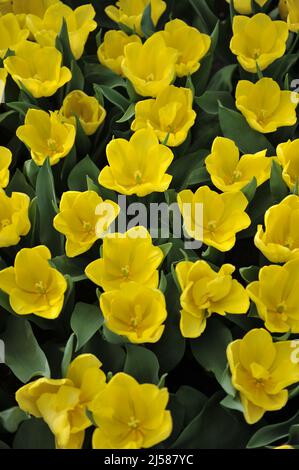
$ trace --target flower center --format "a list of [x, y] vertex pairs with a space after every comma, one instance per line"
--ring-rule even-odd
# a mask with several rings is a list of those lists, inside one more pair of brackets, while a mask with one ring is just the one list
[[216, 225], [217, 227], [216, 221], [212, 220], [213, 221], [209, 221], [207, 225], [208, 225], [208, 229], [210, 232], [214, 232], [216, 229]]
[[242, 174], [239, 170], [235, 170], [234, 172], [233, 170], [233, 181], [237, 181], [240, 180], [240, 179], [242, 175]]
[[48, 139], [47, 140], [47, 146], [51, 153], [55, 153], [58, 152], [58, 148], [57, 143], [54, 139], [50, 138]]
[[154, 75], [155, 74], [151, 73], [146, 77], [146, 81], [154, 81]]
[[138, 170], [134, 173], [134, 177], [137, 184], [141, 184], [142, 182], [142, 176], [140, 171]]
[[139, 427], [140, 423], [140, 420], [136, 419], [135, 415], [134, 417], [133, 415], [128, 422], [129, 429], [130, 428], [134, 430], [135, 430]]
[[253, 55], [254, 59], [260, 58], [259, 57], [261, 53], [260, 48], [255, 48], [253, 52]]
[[270, 375], [268, 371], [261, 365], [255, 362], [250, 365], [250, 367], [252, 375], [255, 380], [256, 385], [259, 385], [257, 386], [263, 385], [265, 380], [268, 380]]
[[129, 265], [125, 265], [127, 266], [123, 266], [121, 269], [121, 272], [124, 278], [127, 279], [129, 276], [130, 270]]
[[0, 221], [1, 225], [1, 229], [5, 228], [6, 227], [11, 224], [11, 223], [9, 219], [3, 219]]
[[84, 231], [89, 232], [91, 232], [93, 228], [91, 223], [86, 221], [82, 221]]
[[44, 285], [43, 281], [40, 281], [35, 283], [35, 287], [38, 293], [44, 295], [46, 293], [46, 289]]

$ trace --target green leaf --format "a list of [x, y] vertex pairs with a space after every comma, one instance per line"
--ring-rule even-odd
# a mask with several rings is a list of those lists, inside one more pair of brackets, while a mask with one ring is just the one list
[[50, 371], [47, 359], [44, 353], [40, 347], [33, 333], [30, 323], [26, 320], [12, 316], [7, 318], [6, 329], [1, 337], [5, 345], [5, 358], [7, 366], [11, 369], [14, 374], [21, 382], [26, 383], [34, 377], [41, 376], [50, 377]]
[[31, 109], [40, 109], [39, 107], [27, 102], [23, 102], [17, 101], [18, 102], [13, 102], [7, 103], [7, 107], [14, 110], [15, 111], [19, 112], [22, 116], [25, 116], [28, 110]]
[[18, 407], [13, 407], [11, 408], [10, 408], [0, 412], [0, 426], [5, 430], [10, 433], [15, 433], [22, 422], [30, 418], [29, 417], [23, 410], [22, 410]]
[[299, 424], [299, 411], [293, 417], [286, 421], [279, 423], [266, 426], [258, 430], [250, 439], [246, 447], [250, 449], [255, 448], [264, 447], [288, 436], [289, 432], [291, 426], [295, 424]]
[[135, 117], [135, 103], [132, 103], [127, 109], [124, 114], [120, 119], [115, 122], [119, 123], [123, 123], [129, 121], [134, 115]]
[[111, 88], [117, 87], [119, 86], [126, 87], [125, 80], [121, 77], [109, 69], [98, 63], [85, 63], [84, 68], [84, 72], [85, 80], [93, 84], [103, 85], [107, 86]]
[[202, 109], [209, 114], [213, 114], [217, 115], [219, 110], [219, 102], [224, 106], [230, 108], [234, 108], [234, 100], [232, 96], [229, 92], [225, 91], [217, 91], [213, 90], [211, 91], [207, 91], [199, 97], [195, 97], [195, 101], [198, 105]]
[[98, 168], [90, 158], [91, 157], [87, 156], [77, 164], [71, 172], [68, 179], [68, 185], [70, 190], [77, 191], [86, 191], [87, 187], [86, 176], [88, 176], [95, 182], [98, 180], [99, 172]]
[[250, 202], [253, 200], [253, 199], [256, 193], [257, 185], [257, 181], [255, 177], [253, 177], [250, 183], [247, 184], [242, 190], [243, 193], [246, 197], [249, 203]]
[[7, 195], [11, 195], [13, 191], [14, 192], [21, 192], [26, 194], [31, 198], [35, 197], [35, 192], [31, 185], [29, 185], [23, 173], [17, 168], [9, 183], [8, 188], [7, 186], [6, 191]]
[[49, 248], [53, 256], [58, 255], [62, 252], [62, 236], [53, 228], [53, 220], [58, 212], [58, 208], [56, 199], [56, 195], [52, 171], [48, 158], [40, 169], [37, 176], [36, 187], [37, 202], [40, 220], [40, 239], [41, 243], [49, 247]]
[[78, 282], [87, 279], [85, 273], [85, 269], [88, 264], [91, 261], [87, 258], [81, 257], [69, 258], [65, 255], [61, 255], [51, 259], [51, 263], [57, 269], [64, 275], [70, 276], [73, 282]]
[[248, 438], [248, 426], [229, 410], [223, 407], [219, 403], [219, 395], [216, 394], [205, 404], [202, 410], [186, 427], [171, 448], [176, 449], [233, 449], [243, 448]]
[[149, 2], [149, 3], [144, 10], [144, 11], [141, 22], [141, 28], [143, 33], [146, 38], [150, 37], [155, 31], [155, 27], [153, 21], [152, 22], [152, 17], [151, 2]]
[[276, 161], [272, 160], [271, 172], [270, 181], [270, 185], [271, 193], [275, 202], [279, 202], [286, 197], [289, 192], [288, 188], [284, 181], [283, 182], [282, 173], [282, 168]]
[[216, 318], [209, 318], [207, 321], [207, 325], [206, 329], [200, 337], [191, 341], [191, 349], [194, 356], [198, 363], [206, 370], [213, 373], [220, 385], [223, 380], [227, 364], [226, 351], [227, 346], [232, 340], [232, 336], [230, 331], [221, 321]]
[[70, 363], [71, 363], [74, 350], [74, 345], [75, 335], [76, 334], [72, 333], [68, 340], [66, 345], [65, 348], [61, 365], [62, 377], [66, 377], [68, 368]]
[[192, 171], [186, 183], [187, 186], [197, 185], [200, 184], [210, 182], [210, 176], [206, 168], [206, 167], [201, 166], [203, 167], [199, 167]]
[[208, 85], [208, 90], [222, 91], [226, 91], [230, 93], [233, 91], [233, 76], [236, 71], [238, 67], [237, 64], [231, 64], [221, 68], [215, 73], [211, 79]]
[[91, 304], [87, 304], [79, 301], [76, 305], [71, 318], [71, 327], [77, 338], [76, 352], [84, 346], [94, 335], [100, 328], [103, 324], [103, 318], [100, 311], [99, 307]]
[[121, 94], [110, 87], [102, 85], [101, 88], [103, 94], [108, 101], [115, 105], [122, 111], [125, 113], [129, 107], [130, 106], [130, 102]]
[[126, 345], [126, 351], [127, 353], [124, 368], [124, 372], [132, 376], [140, 383], [148, 383], [159, 384], [159, 363], [157, 358], [155, 354], [151, 351], [145, 348], [140, 346], [130, 345]]
[[160, 278], [159, 286], [159, 290], [164, 293], [166, 292], [167, 286], [167, 279], [163, 271], [161, 271]]
[[29, 449], [33, 450], [44, 449], [55, 449], [55, 440], [54, 436], [45, 422], [42, 419], [32, 418], [26, 421], [21, 424], [13, 442], [13, 449]]
[[173, 246], [174, 245], [170, 242], [166, 243], [161, 245], [159, 245], [159, 248], [163, 251], [164, 259], [165, 259], [171, 250]]
[[239, 269], [240, 274], [243, 279], [244, 279], [246, 283], [250, 283], [254, 281], [258, 280], [259, 269], [261, 269], [257, 266], [250, 266], [248, 267], [244, 267]]
[[67, 83], [66, 88], [66, 95], [75, 90], [84, 90], [85, 81], [84, 76], [78, 64], [74, 59], [73, 61], [72, 59], [70, 68], [72, 73], [72, 77], [70, 81]]
[[75, 143], [77, 151], [77, 154], [82, 157], [88, 155], [89, 152], [91, 148], [91, 142], [89, 138], [86, 134], [82, 126], [80, 119], [76, 115], [76, 138]]
[[275, 150], [270, 142], [260, 133], [252, 129], [247, 123], [242, 114], [219, 105], [219, 118], [220, 124], [224, 137], [232, 139], [243, 153], [250, 154], [255, 153], [262, 150], [267, 149], [271, 155], [275, 155]]
[[65, 18], [63, 18], [62, 25], [60, 32], [56, 39], [56, 48], [62, 53], [63, 59], [63, 64], [68, 67], [70, 67], [72, 62], [74, 59], [74, 57], [72, 53], [69, 38], [68, 29], [67, 24]]

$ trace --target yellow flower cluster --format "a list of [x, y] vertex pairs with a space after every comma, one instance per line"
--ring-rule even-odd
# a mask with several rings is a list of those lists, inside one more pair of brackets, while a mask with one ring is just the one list
[[93, 425], [88, 416], [87, 411], [92, 412], [96, 428], [93, 434], [93, 449], [132, 449], [149, 448], [169, 437], [172, 430], [172, 420], [170, 411], [166, 410], [169, 396], [166, 388], [159, 389], [156, 385], [148, 384], [140, 384], [132, 377], [124, 373], [118, 373], [107, 383], [105, 374], [101, 368], [102, 364], [93, 354], [83, 354], [76, 357], [68, 367], [66, 378], [58, 379], [41, 378], [30, 383], [19, 389], [16, 394], [16, 399], [21, 409], [38, 418], [42, 418], [48, 425], [55, 437], [56, 447], [60, 449], [81, 449], [85, 436], [85, 430]]
[[88, 265], [85, 272], [89, 279], [105, 291], [100, 297], [100, 307], [108, 328], [115, 333], [127, 337], [131, 343], [155, 343], [160, 339], [164, 330], [164, 323], [167, 317], [166, 304], [163, 293], [158, 289], [159, 279], [159, 273], [158, 269], [163, 260], [163, 251], [158, 247], [153, 245], [151, 236], [144, 227], [139, 226], [131, 229], [124, 234], [118, 233], [109, 234], [103, 239], [102, 257]]

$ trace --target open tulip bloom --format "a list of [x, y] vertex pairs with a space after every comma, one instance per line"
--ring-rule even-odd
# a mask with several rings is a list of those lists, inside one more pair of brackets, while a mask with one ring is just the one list
[[246, 449], [261, 448], [274, 449], [299, 449], [298, 417], [299, 401], [299, 78], [299, 0], [0, 0], [0, 448], [71, 450], [89, 449], [103, 465], [150, 463], [154, 466], [195, 463], [197, 449]]

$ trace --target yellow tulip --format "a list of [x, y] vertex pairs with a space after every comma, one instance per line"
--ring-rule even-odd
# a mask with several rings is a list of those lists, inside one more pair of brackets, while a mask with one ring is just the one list
[[173, 177], [166, 172], [174, 157], [173, 153], [168, 147], [159, 144], [158, 138], [153, 130], [149, 129], [142, 129], [133, 134], [130, 141], [120, 138], [112, 140], [108, 145], [106, 151], [109, 165], [102, 170], [99, 177], [99, 183], [104, 187], [115, 190], [121, 194], [130, 195], [137, 194], [140, 198], [154, 192], [163, 192], [167, 190]]
[[277, 59], [283, 56], [286, 50], [286, 43], [289, 33], [287, 25], [284, 21], [274, 21], [266, 14], [259, 13], [250, 18], [243, 16], [235, 16], [233, 22], [233, 36], [230, 43], [230, 49], [237, 57], [238, 61], [244, 70], [254, 73], [257, 73], [257, 64], [260, 70], [264, 70]]
[[241, 112], [251, 127], [261, 133], [266, 133], [275, 132], [279, 127], [286, 126], [292, 126], [297, 122], [296, 111], [297, 102], [293, 98], [291, 91], [280, 90], [279, 86], [275, 81], [270, 78], [262, 78], [255, 84], [246, 80], [242, 80], [238, 82], [236, 90], [236, 106]]
[[0, 68], [0, 104], [4, 102], [5, 94], [5, 89], [7, 76], [7, 72], [4, 68]]
[[172, 431], [172, 422], [171, 413], [166, 408], [169, 398], [169, 394], [166, 388], [159, 389], [156, 385], [150, 384], [140, 384], [132, 377], [124, 373], [117, 373], [110, 381], [106, 387], [97, 396], [94, 401], [92, 409], [95, 422], [98, 427], [94, 432], [92, 442], [94, 449], [132, 449], [149, 448], [163, 441], [168, 438]]
[[170, 85], [160, 92], [156, 99], [151, 99], [140, 101], [135, 105], [135, 119], [131, 126], [131, 130], [136, 131], [140, 129], [149, 128], [154, 130], [161, 143], [167, 140], [167, 145], [171, 147], [179, 146], [186, 140], [189, 131], [194, 124], [196, 118], [196, 114], [192, 108], [193, 98], [192, 91], [187, 88], [180, 88]]
[[0, 15], [4, 15], [12, 12], [12, 1], [10, 0], [0, 0]]
[[21, 141], [29, 147], [32, 158], [38, 166], [42, 166], [48, 156], [51, 165], [57, 164], [60, 160], [68, 155], [74, 145], [76, 134], [76, 130], [74, 126], [64, 122], [57, 112], [50, 112], [50, 114], [44, 111], [35, 109], [29, 109], [25, 118], [25, 124], [17, 129], [16, 134]]
[[[14, 246], [20, 242], [21, 236], [25, 236], [29, 233], [31, 226], [28, 214], [30, 199], [26, 194], [15, 192], [12, 193], [11, 197], [8, 197], [5, 192], [0, 190], [0, 248]], [[7, 154], [8, 158], [9, 154]]]
[[299, 180], [299, 139], [292, 141], [290, 140], [284, 143], [281, 143], [277, 148], [277, 154], [279, 162], [282, 165], [283, 169], [282, 175], [284, 180], [292, 192], [294, 187]]
[[299, 280], [299, 259], [295, 259], [288, 262], [283, 266], [278, 266], [274, 265], [262, 267], [259, 273], [259, 281], [252, 282], [247, 286], [247, 290], [250, 297], [256, 305], [259, 315], [265, 321], [265, 326], [269, 331], [274, 332], [282, 333], [290, 331], [293, 333], [299, 333], [299, 294], [298, 290]]
[[0, 16], [0, 35], [1, 39], [0, 48], [0, 58], [3, 59], [9, 49], [14, 51], [17, 46], [28, 38], [29, 30], [21, 29], [18, 21], [15, 15], [11, 13], [9, 13], [3, 16]]
[[287, 0], [287, 6], [288, 10], [287, 23], [290, 30], [291, 31], [297, 33], [299, 30], [299, 0]]
[[281, 17], [283, 20], [287, 20], [288, 13], [288, 9], [287, 2], [289, 0], [279, 0], [279, 13]]
[[154, 343], [158, 342], [162, 335], [165, 328], [163, 324], [167, 317], [166, 305], [164, 296], [161, 291], [134, 282], [130, 282], [121, 286], [119, 290], [112, 290], [101, 295], [100, 300], [100, 305], [107, 327], [113, 332], [119, 335], [124, 336], [132, 343]]
[[163, 251], [158, 247], [153, 245], [151, 236], [144, 227], [140, 226], [131, 229], [124, 234], [120, 233], [109, 234], [104, 238], [103, 243], [102, 257], [88, 265], [85, 271], [88, 278], [97, 285], [101, 287], [106, 291], [119, 289], [122, 284], [126, 284], [132, 281], [153, 288], [157, 288], [159, 283], [159, 277], [158, 268], [163, 260]]
[[244, 416], [248, 424], [253, 424], [259, 421], [263, 416], [266, 411], [272, 411], [279, 410], [285, 406], [288, 400], [288, 392], [287, 387], [299, 381], [299, 362], [292, 360], [292, 341], [286, 341], [274, 342], [270, 334], [265, 329], [253, 329], [246, 334], [243, 339], [239, 339], [230, 343], [227, 349], [227, 356], [232, 376], [232, 382], [235, 388], [239, 391], [241, 400], [244, 410]]
[[150, 2], [151, 6], [151, 18], [155, 26], [157, 24], [159, 19], [166, 9], [166, 2], [162, 0], [119, 0], [116, 2], [116, 6], [110, 5], [105, 8], [105, 12], [109, 18], [118, 23], [126, 26], [141, 36], [143, 36], [141, 25], [142, 17], [145, 9]]
[[60, 211], [54, 219], [53, 224], [56, 230], [62, 233], [66, 236], [66, 255], [71, 258], [79, 255], [89, 250], [98, 239], [105, 234], [114, 219], [118, 216], [120, 209], [118, 205], [113, 202], [108, 200], [104, 201], [96, 192], [92, 191], [81, 192], [75, 191], [63, 192], [60, 204]]
[[299, 257], [299, 236], [298, 232], [299, 216], [299, 196], [295, 195], [289, 195], [278, 204], [271, 207], [265, 212], [265, 231], [262, 225], [259, 225], [254, 240], [256, 246], [268, 260], [274, 263], [282, 263], [290, 260]]
[[21, 409], [37, 418], [42, 418], [47, 424], [55, 437], [56, 445], [57, 449], [81, 449], [85, 435], [85, 430], [93, 425], [87, 416], [86, 411], [93, 401], [96, 395], [104, 389], [106, 385], [106, 378], [104, 373], [100, 368], [102, 364], [93, 354], [83, 354], [76, 357], [68, 367], [66, 378], [62, 379], [56, 379], [40, 378], [20, 388], [16, 393], [16, 401]]
[[58, 317], [62, 309], [64, 301], [64, 297], [67, 287], [67, 283], [63, 275], [58, 271], [50, 266], [49, 261], [52, 255], [46, 246], [37, 246], [33, 248], [25, 248], [20, 250], [15, 259], [14, 267], [9, 267], [0, 271], [0, 289], [9, 295], [9, 301], [12, 308], [18, 315], [28, 315], [33, 314], [37, 316], [52, 320]]
[[29, 14], [26, 19], [26, 25], [33, 35], [36, 41], [43, 46], [55, 46], [55, 40], [61, 29], [64, 18], [67, 25], [71, 50], [76, 60], [78, 60], [82, 56], [89, 34], [97, 28], [97, 24], [94, 20], [95, 14], [95, 10], [91, 4], [83, 5], [73, 10], [68, 6], [61, 2], [60, 2], [48, 7], [42, 19], [38, 16]]
[[13, 13], [18, 16], [23, 15], [32, 14], [42, 18], [49, 7], [54, 4], [60, 3], [59, 0], [11, 0], [12, 8]]
[[11, 152], [8, 148], [0, 146], [0, 188], [4, 188], [8, 185], [9, 181], [10, 172], [9, 171], [9, 167], [12, 161], [12, 154]]
[[[252, 13], [252, 0], [233, 0], [233, 3], [235, 10], [239, 13], [246, 15], [248, 15]], [[262, 7], [266, 4], [268, 0], [255, 0], [255, 3], [261, 7]], [[232, 0], [225, 0], [230, 4]]]
[[35, 98], [48, 97], [56, 93], [57, 90], [71, 80], [72, 75], [70, 70], [66, 67], [62, 65], [62, 54], [54, 47], [42, 47], [35, 43], [25, 41], [17, 46], [15, 50], [15, 56], [7, 57], [4, 61], [4, 67], [18, 85], [19, 86], [24, 86]]
[[175, 78], [177, 57], [177, 50], [167, 47], [164, 40], [158, 32], [149, 38], [143, 45], [137, 42], [133, 42], [125, 46], [124, 53], [125, 57], [122, 63], [123, 74], [128, 78], [133, 85], [137, 93], [143, 96], [155, 97], [165, 88], [173, 82]]
[[182, 77], [190, 75], [197, 71], [199, 68], [201, 59], [206, 55], [210, 48], [211, 40], [209, 36], [200, 32], [200, 31], [195, 28], [188, 25], [183, 21], [179, 19], [176, 19], [166, 23], [164, 31], [155, 34], [161, 35], [168, 47], [175, 49], [178, 53], [176, 67], [176, 72], [178, 77]]
[[123, 73], [121, 65], [123, 61], [124, 57], [124, 50], [127, 45], [131, 43], [137, 43], [142, 44], [141, 39], [136, 35], [128, 35], [122, 31], [118, 30], [111, 30], [105, 33], [104, 39], [97, 52], [98, 58], [101, 64], [107, 67], [119, 75], [123, 75]]
[[231, 250], [235, 244], [236, 240], [236, 234], [249, 226], [251, 222], [249, 216], [244, 212], [249, 202], [242, 192], [230, 192], [219, 194], [212, 190], [207, 186], [202, 186], [194, 193], [190, 190], [183, 190], [178, 195], [178, 204], [183, 217], [186, 230], [190, 236], [198, 240], [223, 252]]
[[236, 191], [240, 190], [250, 183], [255, 176], [258, 187], [270, 178], [272, 158], [266, 156], [266, 150], [251, 154], [243, 155], [240, 159], [240, 153], [238, 148], [232, 140], [222, 137], [216, 137], [213, 143], [211, 153], [205, 160], [206, 167], [211, 177], [214, 186], [224, 192], [229, 191]]
[[103, 123], [106, 117], [106, 111], [99, 103], [95, 97], [89, 96], [80, 90], [74, 90], [65, 97], [60, 113], [64, 118], [65, 121], [76, 126], [76, 116], [77, 116], [85, 133], [89, 136], [94, 134]]
[[245, 289], [239, 282], [233, 279], [231, 275], [235, 270], [234, 266], [228, 264], [224, 264], [217, 273], [211, 268], [207, 262], [200, 260], [196, 262], [187, 261], [179, 262], [176, 267], [176, 273], [178, 281], [182, 291], [180, 299], [181, 307], [181, 312], [180, 329], [183, 336], [187, 338], [197, 338], [202, 334], [206, 327], [207, 319], [214, 313], [221, 315], [228, 313], [233, 314], [245, 314], [249, 307], [249, 299]]

